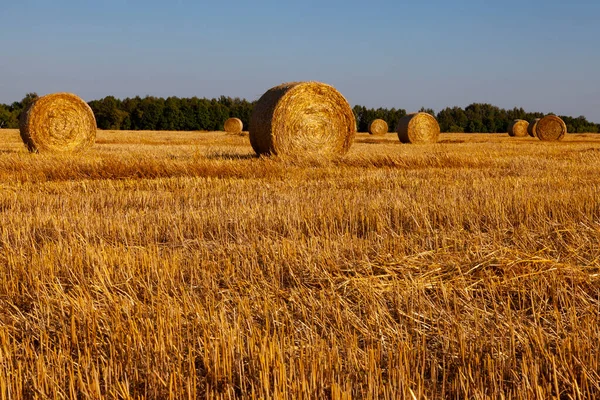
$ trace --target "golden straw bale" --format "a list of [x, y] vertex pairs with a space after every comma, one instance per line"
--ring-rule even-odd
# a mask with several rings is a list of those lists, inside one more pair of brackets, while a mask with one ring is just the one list
[[230, 118], [226, 120], [224, 124], [224, 128], [227, 133], [236, 134], [241, 134], [243, 129], [243, 125], [242, 121], [238, 118]]
[[316, 156], [320, 158], [331, 158], [343, 155], [349, 150], [356, 132], [356, 124], [354, 115], [350, 106], [344, 97], [334, 87], [318, 82], [294, 82], [283, 84], [269, 89], [256, 103], [250, 121], [249, 131], [251, 144], [256, 153], [260, 155], [275, 154], [281, 156], [291, 156], [295, 157]]
[[508, 129], [508, 132], [509, 136], [514, 137], [524, 137], [528, 136], [528, 130], [529, 122], [526, 121], [521, 119], [515, 119], [510, 125]]
[[368, 130], [369, 134], [374, 135], [383, 135], [388, 133], [388, 125], [386, 121], [382, 119], [376, 119], [372, 121], [371, 121], [368, 126]]
[[565, 123], [560, 117], [553, 115], [549, 115], [544, 117], [538, 121], [535, 130], [536, 134], [539, 139], [543, 141], [558, 141], [563, 139], [567, 132], [567, 128]]
[[407, 115], [399, 120], [397, 129], [398, 137], [402, 143], [412, 143], [416, 144], [433, 143], [437, 142], [440, 134], [440, 127], [434, 116], [424, 112], [418, 112]]
[[75, 152], [84, 150], [94, 144], [96, 135], [96, 122], [93, 112], [86, 102], [74, 94], [68, 93], [55, 93], [38, 98], [22, 113], [20, 121], [20, 136], [30, 152]]
[[533, 137], [537, 137], [536, 128], [537, 124], [540, 120], [540, 118], [536, 118], [532, 120], [529, 123], [527, 131], [529, 136]]

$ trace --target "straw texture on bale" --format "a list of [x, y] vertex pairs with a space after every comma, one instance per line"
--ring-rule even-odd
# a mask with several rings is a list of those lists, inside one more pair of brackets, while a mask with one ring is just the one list
[[553, 115], [549, 115], [544, 117], [538, 121], [535, 130], [536, 134], [539, 139], [543, 141], [558, 141], [563, 139], [567, 132], [567, 128], [565, 123], [560, 117]]
[[20, 136], [30, 152], [75, 152], [84, 150], [94, 144], [96, 136], [96, 122], [93, 112], [86, 102], [74, 94], [68, 93], [55, 93], [38, 98], [22, 113], [20, 121]]
[[536, 129], [537, 125], [537, 124], [540, 120], [540, 118], [536, 118], [529, 122], [529, 123], [527, 131], [529, 136], [533, 137], [537, 137]]
[[224, 126], [225, 131], [228, 133], [234, 134], [238, 134], [242, 133], [243, 128], [243, 124], [241, 120], [237, 118], [230, 118], [225, 121]]
[[528, 130], [529, 122], [519, 119], [515, 119], [510, 125], [508, 129], [508, 132], [509, 136], [514, 137], [524, 137], [528, 136]]
[[383, 135], [388, 133], [388, 125], [386, 121], [382, 119], [375, 119], [369, 123], [368, 130], [369, 134], [374, 135]]
[[349, 150], [356, 132], [356, 124], [354, 115], [350, 106], [344, 97], [334, 87], [318, 82], [294, 82], [283, 84], [269, 89], [256, 103], [250, 121], [249, 131], [251, 144], [256, 153], [260, 155], [275, 154], [281, 156], [331, 158], [343, 155]]
[[416, 144], [433, 143], [437, 142], [440, 134], [440, 127], [434, 116], [424, 112], [419, 112], [407, 115], [399, 120], [397, 131], [399, 139], [402, 143], [411, 143]]

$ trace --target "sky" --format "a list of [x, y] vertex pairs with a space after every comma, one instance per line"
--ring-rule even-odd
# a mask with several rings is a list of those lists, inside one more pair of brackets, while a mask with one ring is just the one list
[[445, 107], [464, 106], [475, 102], [490, 103], [503, 108], [523, 107], [527, 110], [577, 117], [581, 115], [600, 124], [600, 0], [546, 1], [450, 1], [406, 2], [395, 0], [246, 1], [242, 0], [217, 1], [59, 0], [0, 0], [0, 103], [8, 104], [22, 99], [26, 93], [72, 92], [89, 101], [110, 95], [120, 98], [139, 96], [217, 97], [221, 95], [256, 100], [268, 89], [284, 82], [314, 80], [334, 85], [353, 105], [403, 108], [410, 112], [426, 107], [439, 111]]

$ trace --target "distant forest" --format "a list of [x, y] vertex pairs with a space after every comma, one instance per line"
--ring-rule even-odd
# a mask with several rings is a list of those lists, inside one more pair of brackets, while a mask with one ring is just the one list
[[[122, 130], [222, 130], [225, 120], [231, 117], [240, 118], [247, 130], [254, 103], [243, 99], [222, 96], [216, 99], [167, 97], [166, 99], [152, 96], [128, 98], [123, 100], [110, 96], [101, 99], [90, 101], [89, 104], [96, 117], [99, 129]], [[489, 104], [473, 103], [465, 108], [455, 107], [443, 109], [436, 114], [433, 110], [423, 108], [419, 111], [427, 112], [437, 117], [442, 132], [457, 132], [506, 133], [509, 125], [515, 118], [529, 120], [545, 115], [538, 112], [527, 112], [523, 108], [503, 109]], [[353, 109], [357, 122], [358, 131], [366, 133], [370, 121], [377, 118], [385, 119], [392, 132], [400, 119], [406, 114], [406, 109], [384, 108], [371, 109], [356, 104]], [[18, 128], [19, 114], [38, 96], [34, 93], [29, 93], [20, 101], [8, 105], [0, 104], [0, 128]], [[569, 133], [600, 132], [600, 125], [587, 121], [585, 117], [559, 116], [566, 122]]]

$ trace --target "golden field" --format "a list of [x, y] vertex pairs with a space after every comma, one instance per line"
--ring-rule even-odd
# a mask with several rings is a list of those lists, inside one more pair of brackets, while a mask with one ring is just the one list
[[600, 135], [569, 135], [559, 144], [492, 134], [442, 134], [438, 145], [402, 145], [394, 134], [381, 138], [359, 133], [349, 155], [338, 161], [295, 161], [255, 157], [246, 137], [214, 132], [99, 132], [95, 147], [77, 156], [28, 154], [15, 130], [0, 130], [0, 398], [265, 399], [464, 399], [599, 399], [600, 395]]

